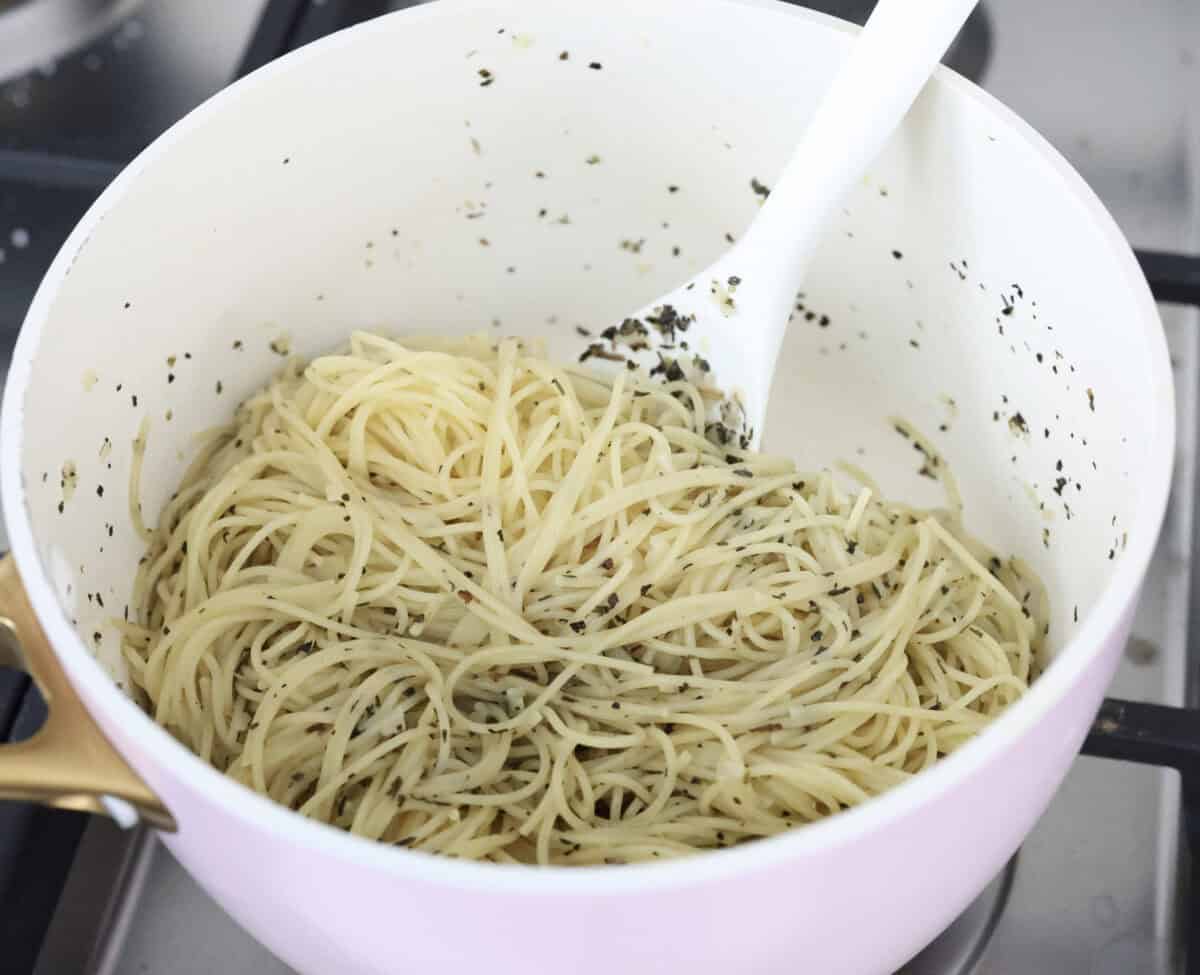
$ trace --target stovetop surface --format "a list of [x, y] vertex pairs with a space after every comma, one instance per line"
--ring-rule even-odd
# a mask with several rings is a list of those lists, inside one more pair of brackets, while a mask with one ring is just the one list
[[[7, 361], [14, 335], [37, 280], [75, 220], [122, 164], [166, 126], [263, 54], [274, 31], [296, 45], [354, 21], [412, 2], [241, 0], [221, 5], [218, 17], [204, 0], [146, 0], [100, 41], [0, 87], [0, 364]], [[1200, 89], [1200, 5], [1164, 0], [1058, 0], [986, 0], [994, 44], [985, 86], [1038, 128], [1089, 179], [1136, 247], [1191, 252], [1200, 251], [1200, 111], [1191, 95]], [[961, 926], [907, 966], [903, 975], [1163, 975], [1182, 971], [1180, 803], [1175, 773], [1082, 756], [1007, 875], [997, 881]], [[33, 961], [16, 971], [47, 975], [284, 975], [289, 971], [237, 927], [147, 833], [123, 833], [106, 821], [91, 821], [82, 832], [71, 814], [52, 813], [36, 828], [65, 838], [56, 870], [67, 879]], [[1190, 565], [1193, 533], [1200, 342], [1197, 311], [1162, 306], [1176, 377], [1179, 445], [1171, 505], [1126, 654], [1110, 693], [1127, 699], [1182, 704], [1200, 647], [1188, 651]], [[12, 676], [0, 673], [0, 733], [17, 721], [36, 722], [36, 701], [5, 708]], [[3, 843], [7, 821], [27, 811], [0, 805], [0, 878], [7, 876]], [[0, 958], [7, 953], [14, 923], [0, 916]], [[0, 908], [14, 899], [0, 880]], [[40, 863], [20, 876], [48, 872]]]

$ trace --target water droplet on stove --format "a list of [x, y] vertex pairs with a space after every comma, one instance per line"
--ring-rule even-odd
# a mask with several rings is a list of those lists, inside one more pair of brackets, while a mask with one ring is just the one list
[[18, 109], [23, 109], [29, 106], [31, 102], [31, 97], [27, 88], [17, 88], [8, 91], [8, 99], [13, 106]]
[[83, 66], [90, 71], [98, 71], [103, 65], [103, 59], [97, 54], [93, 52], [85, 56], [83, 60]]
[[57, 70], [57, 62], [53, 60], [47, 60], [38, 65], [36, 69], [41, 76], [48, 78], [54, 76]]
[[144, 29], [140, 21], [130, 20], [119, 28], [114, 34], [112, 39], [113, 47], [119, 51], [126, 50], [144, 36]]
[[6, 259], [6, 253], [3, 248], [0, 248], [0, 264], [4, 263]]
[[27, 229], [18, 227], [12, 230], [10, 236], [10, 240], [13, 246], [20, 250], [27, 247], [30, 242], [30, 235]]

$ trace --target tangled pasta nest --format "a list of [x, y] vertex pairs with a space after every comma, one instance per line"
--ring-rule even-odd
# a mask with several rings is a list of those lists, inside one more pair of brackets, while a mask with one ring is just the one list
[[[346, 352], [290, 365], [209, 440], [153, 529], [135, 587], [136, 622], [124, 625], [124, 657], [153, 717], [215, 767], [300, 813], [377, 840], [466, 858], [564, 864], [624, 863], [730, 845], [833, 814], [908, 779], [966, 741], [1025, 691], [1035, 672], [1047, 616], [1037, 577], [1015, 559], [1000, 560], [963, 532], [956, 512], [927, 512], [885, 500], [865, 475], [802, 474], [788, 461], [712, 442], [705, 432], [706, 391], [686, 380], [659, 382], [632, 371], [610, 379], [554, 364], [516, 340], [397, 341], [359, 332]], [[917, 438], [939, 476], [945, 464]]]

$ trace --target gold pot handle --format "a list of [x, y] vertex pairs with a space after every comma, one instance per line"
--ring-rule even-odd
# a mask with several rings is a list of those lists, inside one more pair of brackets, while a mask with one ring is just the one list
[[143, 820], [160, 829], [172, 831], [177, 827], [171, 814], [108, 741], [68, 681], [31, 607], [11, 554], [0, 558], [0, 664], [28, 671], [46, 700], [49, 714], [41, 729], [26, 741], [0, 745], [0, 798], [31, 801], [59, 808], [109, 814], [102, 797], [111, 797], [131, 804]]

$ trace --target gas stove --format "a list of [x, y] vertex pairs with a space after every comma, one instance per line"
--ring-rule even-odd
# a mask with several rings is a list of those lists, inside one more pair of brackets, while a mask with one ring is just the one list
[[[1013, 861], [959, 920], [902, 971], [902, 975], [1167, 975], [1200, 975], [1200, 878], [1188, 849], [1200, 850], [1200, 717], [1188, 709], [1200, 705], [1200, 573], [1191, 573], [1192, 552], [1200, 551], [1200, 521], [1195, 515], [1200, 376], [1200, 269], [1200, 239], [1200, 110], [1191, 94], [1200, 89], [1200, 5], [1164, 0], [985, 1], [947, 56], [951, 65], [977, 80], [1039, 129], [1089, 179], [1137, 249], [1163, 313], [1175, 371], [1179, 444], [1171, 504], [1124, 660], [1084, 750], [1059, 794]], [[366, 18], [414, 4], [414, 0], [242, 0], [214, 5], [203, 0], [0, 0], [0, 371], [6, 366], [19, 324], [39, 279], [74, 222], [127, 161], [173, 121], [236, 77], [320, 36]], [[123, 831], [107, 820], [0, 802], [0, 969], [13, 975], [283, 975], [290, 971], [237, 927], [196, 885], [146, 829]], [[0, 741], [27, 738], [41, 721], [42, 704], [25, 677], [0, 670]], [[812, 0], [811, 6], [862, 21], [871, 0]]]

